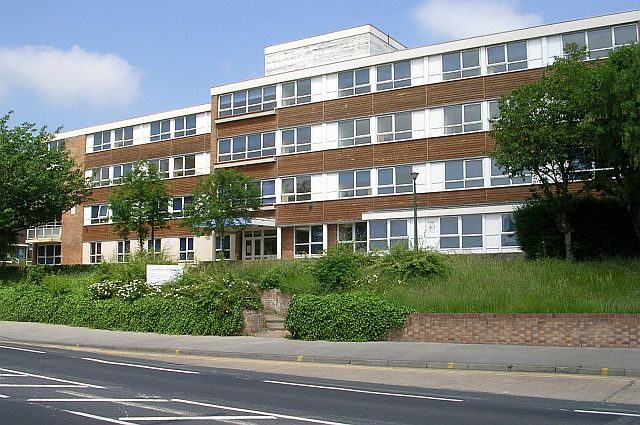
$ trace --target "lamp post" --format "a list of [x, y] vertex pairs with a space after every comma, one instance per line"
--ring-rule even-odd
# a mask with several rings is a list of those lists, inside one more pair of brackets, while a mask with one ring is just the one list
[[416, 184], [416, 180], [419, 174], [419, 173], [414, 171], [409, 174], [413, 180], [413, 210], [414, 232], [414, 250], [418, 252], [418, 234], [417, 213], [417, 203]]

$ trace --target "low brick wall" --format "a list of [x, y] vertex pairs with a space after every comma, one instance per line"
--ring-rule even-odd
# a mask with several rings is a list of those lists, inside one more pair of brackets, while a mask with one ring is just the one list
[[259, 332], [264, 330], [266, 326], [265, 321], [265, 315], [263, 310], [244, 310], [242, 311], [244, 322], [244, 326], [241, 331], [242, 334], [251, 334]]
[[640, 348], [640, 314], [411, 314], [404, 328], [390, 332], [389, 341], [411, 341], [488, 344], [502, 344], [552, 346], [635, 348]]
[[291, 295], [281, 293], [280, 289], [270, 289], [266, 290], [261, 290], [261, 298], [264, 310], [269, 311], [273, 311], [274, 313], [283, 315], [286, 314], [287, 309], [291, 301], [292, 297]]

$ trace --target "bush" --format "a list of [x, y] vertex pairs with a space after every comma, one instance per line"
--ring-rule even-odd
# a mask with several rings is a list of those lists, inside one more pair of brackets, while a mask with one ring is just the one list
[[322, 257], [316, 260], [312, 272], [315, 279], [318, 290], [323, 293], [346, 289], [352, 286], [359, 277], [359, 258], [352, 248], [338, 243], [336, 246], [328, 249]]
[[47, 271], [43, 265], [36, 265], [27, 267], [25, 276], [22, 280], [22, 283], [30, 285], [40, 285], [43, 281], [47, 273]]
[[404, 244], [395, 244], [391, 246], [390, 251], [377, 259], [374, 267], [380, 274], [388, 277], [409, 279], [424, 278], [428, 278], [432, 276], [447, 274], [450, 268], [450, 264], [445, 255], [432, 251], [416, 250], [411, 250]]
[[131, 282], [136, 280], [146, 282], [146, 266], [149, 264], [176, 264], [163, 252], [155, 254], [142, 250], [132, 254], [128, 263], [103, 262], [96, 267], [96, 277], [98, 281], [112, 281]]
[[405, 308], [396, 306], [372, 294], [366, 293], [346, 293], [344, 294], [331, 294], [323, 296], [311, 295], [295, 295], [290, 303], [285, 320], [285, 327], [291, 332], [292, 338], [307, 340], [351, 341], [371, 341], [384, 339], [391, 329], [403, 326], [409, 311]]
[[259, 277], [258, 288], [261, 289], [272, 289], [280, 287], [282, 283], [283, 279], [283, 274], [281, 269], [275, 266], [271, 266]]

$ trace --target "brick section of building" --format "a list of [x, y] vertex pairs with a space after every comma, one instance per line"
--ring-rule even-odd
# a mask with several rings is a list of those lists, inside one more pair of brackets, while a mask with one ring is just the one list
[[392, 341], [411, 341], [478, 344], [503, 344], [549, 346], [584, 347], [640, 348], [640, 314], [411, 314], [403, 328], [391, 332], [388, 339]]
[[[84, 217], [84, 208], [80, 205], [62, 214], [61, 253], [61, 260], [62, 264], [82, 264], [82, 244], [78, 243], [79, 237], [83, 233]], [[65, 140], [65, 147], [80, 169], [84, 169], [85, 165], [85, 136], [77, 136]]]

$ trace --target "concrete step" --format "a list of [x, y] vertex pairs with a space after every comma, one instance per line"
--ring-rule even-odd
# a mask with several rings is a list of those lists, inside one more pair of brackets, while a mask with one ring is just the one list
[[268, 331], [281, 331], [285, 330], [284, 323], [284, 317], [279, 315], [266, 314], [265, 317], [265, 325]]

